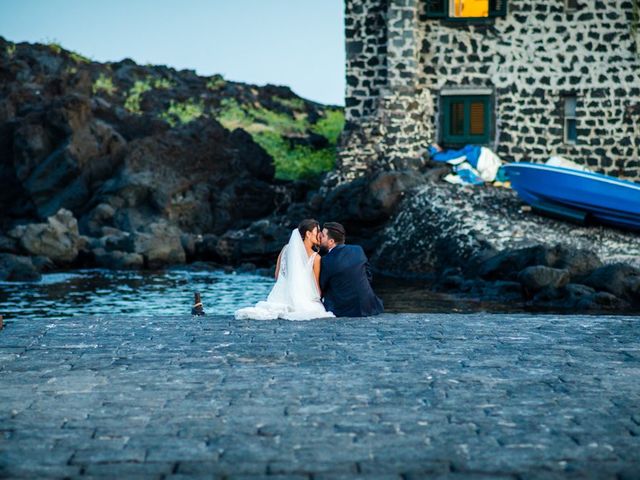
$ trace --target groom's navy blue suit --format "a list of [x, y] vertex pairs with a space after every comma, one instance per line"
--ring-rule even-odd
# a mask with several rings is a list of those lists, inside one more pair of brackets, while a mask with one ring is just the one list
[[356, 245], [342, 245], [335, 246], [332, 250], [322, 257], [321, 263], [320, 282], [325, 308], [333, 313], [338, 317], [358, 317], [376, 315], [383, 312], [383, 303], [373, 292], [370, 282], [372, 278], [367, 258], [362, 248]]

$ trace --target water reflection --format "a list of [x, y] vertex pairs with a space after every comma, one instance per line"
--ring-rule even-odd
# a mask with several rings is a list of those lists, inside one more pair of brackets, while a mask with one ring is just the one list
[[116, 272], [105, 270], [81, 270], [70, 273], [45, 274], [40, 282], [30, 283], [0, 282], [0, 311], [6, 318], [63, 317], [82, 315], [126, 314], [135, 315], [182, 315], [189, 314], [194, 291], [202, 292], [206, 310], [212, 313], [228, 315], [241, 305], [249, 305], [265, 298], [272, 286], [272, 279], [252, 274], [228, 274], [221, 270], [198, 271], [174, 270], [153, 273], [147, 272]]

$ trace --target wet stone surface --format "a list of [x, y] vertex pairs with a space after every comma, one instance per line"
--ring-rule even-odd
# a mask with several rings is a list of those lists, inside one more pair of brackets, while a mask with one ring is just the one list
[[515, 478], [637, 478], [640, 474], [640, 318], [512, 315], [386, 315], [371, 319], [300, 322], [237, 322], [228, 317], [82, 317], [60, 320], [11, 321], [0, 333], [0, 478], [232, 478], [272, 476], [283, 478]]

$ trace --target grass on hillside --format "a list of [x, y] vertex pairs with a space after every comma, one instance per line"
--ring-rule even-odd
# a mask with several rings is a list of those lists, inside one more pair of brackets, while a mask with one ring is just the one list
[[94, 82], [92, 88], [94, 95], [100, 92], [104, 92], [109, 95], [113, 95], [117, 91], [117, 87], [113, 83], [112, 79], [104, 74], [100, 74], [100, 75]]
[[[211, 113], [228, 129], [242, 128], [252, 135], [254, 141], [261, 145], [274, 160], [277, 178], [290, 180], [305, 179], [314, 179], [333, 168], [335, 163], [337, 141], [344, 126], [344, 112], [340, 109], [324, 109], [324, 116], [314, 123], [309, 122], [304, 99], [275, 97], [272, 99], [292, 113], [285, 113], [266, 109], [257, 103], [241, 105], [233, 98], [223, 99], [219, 109], [214, 109]], [[183, 102], [170, 101], [169, 108], [158, 116], [173, 127], [188, 123], [208, 113], [203, 102], [190, 99]], [[127, 92], [124, 104], [125, 109], [134, 114], [141, 114], [141, 102], [143, 94], [151, 90], [169, 90], [176, 86], [171, 80], [164, 78], [155, 78], [150, 75], [141, 80], [137, 80]], [[93, 82], [92, 89], [94, 95], [102, 93], [113, 95], [119, 91], [112, 78], [103, 73]], [[289, 138], [303, 138], [311, 132], [324, 136], [328, 142], [328, 147], [320, 149], [294, 143]], [[214, 91], [226, 87], [226, 80], [220, 75], [212, 75], [206, 82], [207, 89]], [[76, 64], [89, 63], [91, 60], [75, 52], [67, 51], [68, 55]], [[47, 46], [54, 54], [61, 54], [64, 48], [56, 41], [48, 41]], [[6, 51], [10, 58], [15, 54], [15, 45], [8, 45]], [[76, 68], [71, 68], [69, 72], [74, 73]]]
[[[290, 180], [315, 178], [320, 174], [330, 170], [335, 166], [336, 146], [339, 135], [344, 125], [344, 113], [340, 110], [326, 109], [326, 117], [311, 125], [305, 114], [298, 112], [293, 116], [253, 106], [240, 106], [235, 99], [224, 99], [221, 103], [221, 108], [216, 114], [219, 121], [228, 129], [242, 128], [251, 134], [254, 140], [265, 149], [274, 160], [277, 178]], [[302, 134], [309, 131], [325, 136], [329, 143], [329, 147], [318, 150], [302, 145], [291, 145], [285, 136]], [[301, 99], [277, 99], [288, 107], [299, 108], [305, 106]]]
[[218, 74], [217, 75], [213, 75], [206, 83], [206, 87], [211, 90], [215, 90], [223, 88], [225, 86], [226, 82], [222, 76]]
[[201, 102], [197, 102], [192, 99], [190, 99], [184, 102], [175, 102], [171, 100], [168, 110], [159, 116], [173, 127], [179, 124], [186, 124], [198, 118], [204, 114], [204, 104]]
[[12, 43], [8, 43], [6, 47], [6, 53], [9, 58], [13, 58], [14, 54], [15, 56], [16, 49], [16, 45]]

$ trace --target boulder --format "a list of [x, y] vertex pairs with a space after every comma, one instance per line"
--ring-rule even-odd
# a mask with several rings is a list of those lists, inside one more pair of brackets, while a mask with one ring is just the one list
[[127, 141], [110, 125], [105, 122], [92, 117], [89, 98], [75, 94], [61, 96], [52, 101], [47, 112], [31, 114], [18, 125], [14, 134], [14, 161], [16, 176], [24, 190], [36, 207], [40, 216], [44, 217], [53, 214], [61, 208], [73, 210], [82, 208], [91, 196], [91, 184], [97, 180], [105, 179], [110, 176], [117, 164], [114, 160]]
[[[529, 266], [540, 265], [560, 269], [567, 270], [571, 277], [582, 277], [603, 264], [596, 254], [589, 250], [576, 248], [561, 244], [550, 246], [542, 244], [518, 249], [510, 249], [503, 251], [496, 255], [485, 259], [478, 258], [474, 259], [477, 264], [477, 274], [486, 279], [515, 279], [520, 271]], [[472, 259], [471, 263], [472, 267], [474, 263]]]
[[394, 171], [392, 172], [382, 172], [369, 176], [361, 177], [351, 182], [343, 184], [326, 192], [322, 203], [325, 207], [323, 211], [323, 216], [332, 220], [344, 223], [352, 228], [359, 225], [375, 225], [380, 224], [389, 219], [404, 196], [412, 189], [425, 183], [421, 175], [411, 171]]
[[133, 252], [144, 256], [144, 263], [147, 268], [154, 269], [175, 264], [184, 264], [186, 260], [185, 252], [182, 246], [181, 237], [182, 232], [176, 227], [165, 222], [156, 222], [149, 225], [145, 232], [134, 232], [132, 236]]
[[205, 235], [198, 236], [195, 241], [195, 254], [196, 258], [206, 261], [219, 261], [221, 260], [217, 252], [217, 247], [219, 239], [219, 236], [212, 234], [203, 234]]
[[584, 298], [588, 297], [594, 294], [595, 290], [588, 286], [580, 284], [569, 283], [564, 287], [565, 295], [569, 304], [574, 305], [579, 301]]
[[5, 253], [0, 253], [0, 281], [36, 281], [40, 279], [41, 275], [29, 257], [21, 256]]
[[103, 226], [113, 224], [113, 219], [116, 211], [114, 207], [107, 203], [100, 203], [84, 216], [80, 220], [79, 224], [82, 231], [92, 236], [98, 237], [104, 234], [102, 230]]
[[227, 264], [238, 264], [242, 262], [248, 262], [265, 265], [273, 264], [282, 248], [289, 240], [292, 229], [268, 220], [261, 220], [254, 223], [247, 229], [228, 232], [219, 238], [215, 248], [216, 256]]
[[[548, 306], [558, 300], [565, 298], [565, 292], [561, 288], [557, 288], [550, 286], [545, 286], [535, 293], [532, 299], [529, 303], [531, 305], [541, 305]], [[563, 309], [569, 306], [559, 301], [559, 305], [557, 301], [553, 306]]]
[[[488, 279], [515, 280], [518, 272], [529, 266], [542, 265], [567, 270], [578, 280], [601, 262], [608, 263], [621, 256], [640, 259], [640, 235], [602, 226], [582, 226], [522, 211], [522, 202], [513, 190], [488, 186], [471, 188], [428, 180], [422, 185], [406, 191], [403, 199], [394, 211], [389, 222], [373, 241], [375, 252], [371, 257], [372, 265], [382, 272], [400, 276], [438, 273], [449, 267], [462, 267], [466, 276], [472, 276], [470, 269], [503, 252], [519, 251], [494, 260], [496, 264], [484, 268], [482, 276]], [[346, 186], [338, 186], [334, 190], [343, 189], [348, 190]], [[543, 257], [537, 259], [536, 248]]]
[[196, 247], [197, 243], [201, 240], [203, 236], [189, 233], [182, 233], [180, 237], [182, 247], [185, 252], [186, 257], [187, 261], [193, 260], [196, 256]]
[[137, 253], [133, 253], [118, 251], [106, 251], [101, 248], [93, 249], [93, 256], [94, 254], [96, 264], [102, 267], [112, 269], [141, 269], [144, 265], [144, 257]]
[[481, 277], [488, 280], [504, 279], [515, 280], [520, 272], [527, 267], [535, 265], [541, 265], [548, 266], [547, 253], [548, 249], [543, 244], [531, 247], [503, 251], [496, 255], [480, 261], [477, 270], [477, 274]]
[[0, 252], [16, 254], [20, 253], [19, 252], [19, 246], [17, 240], [13, 238], [0, 234]]
[[594, 270], [602, 266], [602, 262], [596, 253], [588, 249], [573, 248], [560, 244], [549, 250], [548, 258], [547, 256], [548, 265], [560, 269], [564, 269], [568, 271], [572, 278], [578, 277], [582, 277], [590, 273]]
[[128, 232], [121, 231], [113, 228], [108, 235], [104, 235], [100, 240], [100, 241], [106, 251], [118, 251], [133, 252], [134, 247], [132, 239], [132, 235]]
[[602, 266], [595, 270], [584, 279], [584, 284], [592, 287], [597, 290], [608, 292], [618, 297], [626, 298], [632, 301], [638, 301], [637, 293], [638, 293], [637, 285], [640, 278], [640, 269], [624, 263], [615, 263]]
[[593, 312], [604, 311], [627, 311], [631, 309], [631, 305], [624, 300], [608, 292], [597, 292], [591, 295], [586, 296], [577, 302], [576, 307], [578, 310], [595, 311]]
[[496, 297], [505, 298], [518, 299], [522, 299], [522, 287], [520, 283], [512, 281], [499, 281], [501, 280], [493, 282], [492, 287]]
[[18, 240], [22, 249], [30, 255], [41, 255], [47, 257], [60, 266], [70, 264], [77, 258], [79, 249], [83, 246], [83, 241], [79, 235], [77, 222], [72, 213], [64, 209], [60, 209], [55, 215], [48, 218], [46, 223], [19, 225], [10, 231], [9, 236]]
[[52, 260], [47, 257], [43, 256], [34, 256], [30, 257], [33, 264], [36, 269], [40, 272], [46, 272], [55, 270], [56, 266]]
[[522, 285], [526, 292], [534, 293], [546, 288], [558, 289], [569, 283], [570, 275], [568, 270], [559, 269], [538, 265], [528, 267], [522, 270], [518, 275], [518, 280]]

